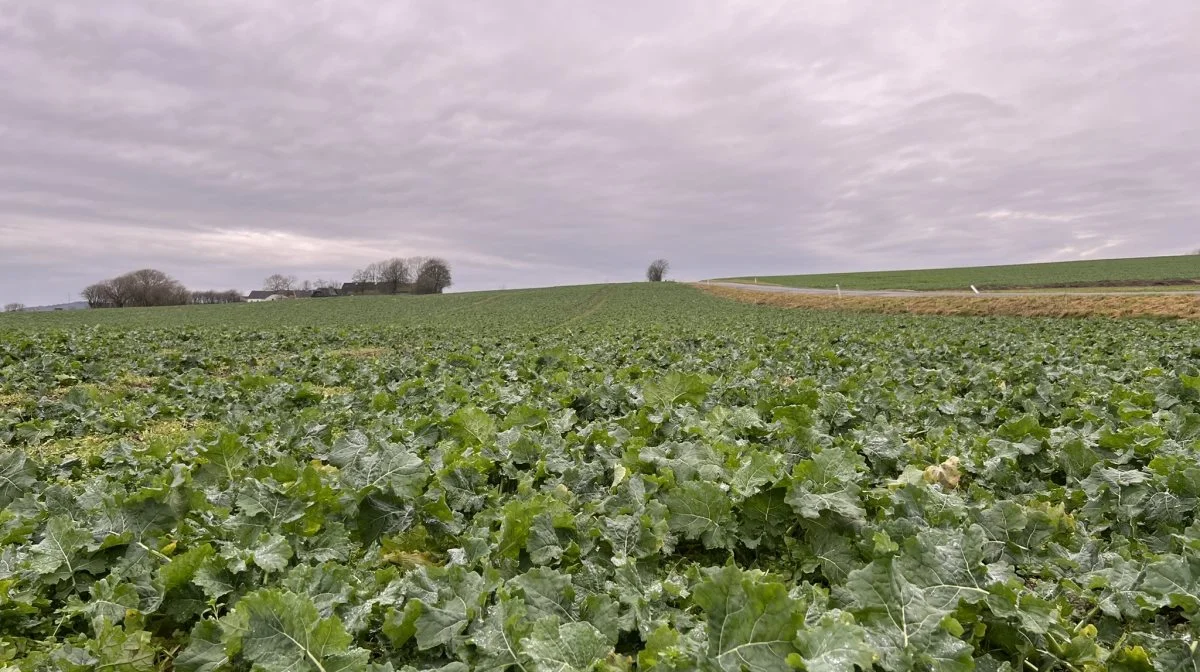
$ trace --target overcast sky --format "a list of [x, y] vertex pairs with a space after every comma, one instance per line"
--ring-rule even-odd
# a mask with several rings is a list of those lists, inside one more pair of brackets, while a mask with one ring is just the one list
[[271, 272], [348, 280], [353, 268], [386, 256], [436, 253], [452, 261], [457, 290], [638, 279], [651, 257], [668, 256], [678, 278], [1178, 254], [1200, 246], [1200, 3], [1195, 0], [1017, 0], [1009, 2], [619, 1], [394, 2], [377, 0], [2, 0], [0, 15], [0, 301], [61, 302], [92, 281], [146, 265], [166, 270], [193, 288], [254, 288]]

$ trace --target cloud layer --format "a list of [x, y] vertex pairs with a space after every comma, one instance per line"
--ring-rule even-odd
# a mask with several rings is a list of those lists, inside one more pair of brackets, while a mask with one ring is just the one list
[[196, 287], [252, 287], [272, 271], [347, 279], [352, 268], [385, 255], [440, 254], [453, 261], [459, 289], [636, 279], [650, 257], [668, 256], [679, 277], [972, 264], [1179, 253], [1200, 245], [1200, 6], [1192, 0], [975, 3], [856, 3], [830, 2], [381, 3], [376, 0], [216, 0], [172, 4], [145, 0], [8, 0], [0, 13], [0, 297], [32, 303], [61, 300], [92, 280], [151, 264]]

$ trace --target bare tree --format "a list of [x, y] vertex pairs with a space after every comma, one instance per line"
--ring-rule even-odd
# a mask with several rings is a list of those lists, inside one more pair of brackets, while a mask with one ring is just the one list
[[661, 282], [665, 277], [669, 269], [669, 262], [665, 259], [660, 258], [653, 261], [647, 269], [646, 274], [647, 280], [651, 282]]
[[21, 303], [14, 302], [4, 305], [4, 312], [20, 312], [25, 309], [25, 305]]
[[356, 291], [366, 293], [375, 292], [393, 294], [406, 292], [421, 293], [439, 293], [451, 285], [451, 274], [449, 265], [445, 260], [435, 257], [414, 256], [406, 258], [393, 258], [373, 263], [353, 273], [352, 282], [357, 285]]
[[382, 262], [376, 262], [354, 272], [351, 282], [358, 283], [376, 284], [382, 281]]
[[435, 257], [425, 258], [418, 268], [414, 284], [414, 293], [423, 294], [441, 293], [452, 284], [451, 271], [449, 265], [445, 260]]
[[114, 281], [120, 286], [127, 297], [124, 305], [133, 306], [151, 306], [182, 305], [189, 302], [190, 294], [183, 285], [163, 272], [153, 269], [142, 269], [117, 277]]
[[265, 279], [263, 283], [263, 289], [270, 291], [292, 291], [297, 283], [296, 276], [286, 276], [282, 274], [273, 274]]
[[88, 302], [90, 307], [135, 307], [181, 305], [189, 303], [192, 297], [183, 285], [163, 272], [153, 269], [141, 269], [89, 286], [81, 294]]
[[378, 263], [379, 277], [378, 281], [382, 286], [382, 290], [390, 294], [396, 294], [403, 290], [407, 290], [412, 281], [411, 269], [405, 260], [400, 258], [392, 258]]
[[110, 301], [110, 289], [107, 282], [92, 284], [82, 291], [81, 296], [87, 301], [89, 308], [117, 307]]

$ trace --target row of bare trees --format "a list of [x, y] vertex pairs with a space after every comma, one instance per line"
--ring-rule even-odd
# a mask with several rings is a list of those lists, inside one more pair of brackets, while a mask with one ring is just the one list
[[406, 258], [396, 257], [376, 262], [354, 272], [352, 282], [362, 285], [374, 285], [380, 293], [395, 294], [405, 292], [420, 294], [441, 293], [453, 283], [449, 264], [441, 258], [415, 256]]
[[273, 274], [264, 280], [262, 289], [272, 291], [283, 291], [329, 289], [335, 289], [340, 286], [340, 282], [318, 278], [314, 280], [299, 280], [295, 275]]
[[25, 305], [21, 303], [9, 303], [4, 306], [4, 312], [20, 312], [25, 309]]
[[82, 291], [82, 296], [91, 308], [112, 308], [166, 306], [170, 305], [231, 303], [243, 301], [242, 296], [237, 290], [191, 292], [178, 281], [161, 271], [154, 269], [141, 269], [90, 285]]
[[93, 284], [81, 293], [91, 308], [106, 307], [120, 308], [177, 305], [183, 305], [190, 302], [190, 292], [180, 283], [163, 272], [153, 269], [141, 269]]
[[207, 290], [205, 291], [195, 291], [191, 292], [191, 296], [190, 303], [197, 305], [212, 305], [219, 304], [240, 303], [246, 300], [238, 290], [226, 290], [222, 291], [214, 290]]
[[[423, 294], [440, 293], [450, 286], [452, 281], [450, 266], [443, 258], [415, 256], [406, 258], [396, 257], [372, 263], [354, 272], [351, 279], [357, 290], [385, 294], [414, 293]], [[341, 283], [323, 279], [299, 281], [295, 275], [273, 274], [264, 280], [262, 289], [269, 291], [286, 292], [301, 290], [338, 289]]]

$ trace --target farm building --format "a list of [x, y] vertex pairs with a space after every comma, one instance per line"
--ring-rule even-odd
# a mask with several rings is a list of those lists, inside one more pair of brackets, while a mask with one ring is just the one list
[[256, 302], [297, 298], [295, 299], [311, 298], [334, 297], [339, 295], [339, 291], [334, 288], [328, 287], [311, 290], [254, 290], [249, 293], [245, 299], [249, 302]]
[[269, 290], [252, 290], [246, 297], [246, 302], [259, 302], [279, 300], [289, 298], [286, 292], [280, 292]]

